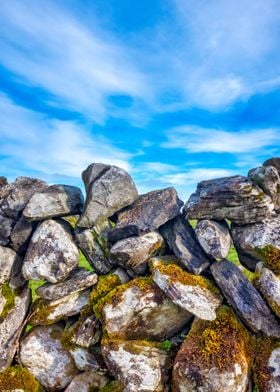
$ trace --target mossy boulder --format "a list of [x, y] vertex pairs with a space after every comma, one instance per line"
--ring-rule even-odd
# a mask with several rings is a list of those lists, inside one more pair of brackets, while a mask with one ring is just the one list
[[79, 374], [75, 376], [71, 382], [65, 390], [65, 392], [95, 392], [100, 391], [100, 387], [102, 391], [102, 389], [109, 381], [109, 379], [104, 375], [100, 374], [97, 372], [87, 371], [89, 372], [84, 372]]
[[267, 268], [262, 268], [258, 273], [254, 283], [257, 288], [261, 293], [271, 308], [278, 317], [280, 317], [280, 278]]
[[3, 373], [0, 373], [0, 391], [19, 392], [43, 392], [43, 388], [40, 384], [30, 372], [26, 368], [16, 365], [6, 369]]
[[213, 321], [195, 320], [189, 333], [177, 354], [174, 364], [173, 371], [173, 391], [176, 392], [186, 391], [191, 392], [199, 391], [204, 392], [245, 392], [248, 386], [253, 357], [253, 353], [250, 351], [252, 344], [250, 336], [244, 326], [239, 322], [234, 313], [229, 307], [221, 306], [217, 312], [217, 318]]

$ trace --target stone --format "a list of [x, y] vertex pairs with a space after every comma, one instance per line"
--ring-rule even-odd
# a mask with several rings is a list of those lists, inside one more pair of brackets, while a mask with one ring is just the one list
[[46, 220], [39, 224], [31, 239], [23, 264], [23, 274], [26, 279], [41, 280], [46, 280], [51, 283], [56, 283], [67, 278], [72, 270], [78, 265], [79, 259], [79, 252], [73, 240], [72, 231], [71, 227], [67, 222], [60, 220]]
[[185, 325], [189, 322], [192, 316], [189, 312], [176, 305], [168, 298], [165, 295], [152, 280], [149, 276], [142, 278], [137, 278], [123, 285], [117, 287], [111, 291], [94, 305], [94, 310], [97, 317], [102, 321], [103, 327], [109, 337], [117, 337], [121, 339], [127, 339], [131, 340], [136, 339], [162, 340], [170, 337], [174, 335]]
[[10, 238], [11, 242], [11, 247], [19, 254], [23, 256], [26, 252], [28, 247], [29, 242], [31, 238], [32, 234], [36, 227], [36, 223], [34, 222], [30, 222], [26, 221], [24, 217], [22, 215], [13, 228]]
[[164, 245], [164, 241], [161, 235], [157, 232], [151, 232], [138, 237], [131, 237], [119, 241], [113, 245], [110, 251], [111, 257], [115, 260], [121, 265], [125, 268], [127, 267], [136, 270], [140, 270], [141, 273], [145, 272], [147, 265], [147, 260], [162, 250]]
[[[4, 246], [9, 244], [9, 238], [12, 232], [12, 230], [16, 222], [12, 219], [5, 216], [3, 216], [0, 212], [0, 245]], [[0, 211], [1, 213], [1, 209]]]
[[74, 347], [69, 349], [69, 351], [73, 358], [76, 366], [79, 370], [84, 371], [90, 371], [99, 372], [100, 374], [104, 374], [108, 371], [107, 370], [104, 365], [96, 354], [96, 353], [90, 351], [84, 348], [78, 347]]
[[228, 219], [238, 224], [247, 224], [256, 222], [260, 222], [273, 215], [274, 205], [270, 197], [264, 193], [262, 189], [252, 183], [248, 178], [241, 176], [233, 176], [218, 179], [203, 181], [198, 184], [196, 192], [191, 195], [184, 207], [184, 213], [187, 219], [206, 219], [219, 220]]
[[280, 325], [268, 306], [259, 293], [249, 280], [245, 277], [239, 268], [234, 264], [226, 260], [212, 264], [211, 271], [217, 284], [220, 288], [230, 305], [235, 309], [237, 313], [247, 326], [254, 332], [263, 332], [265, 335], [278, 338], [280, 337]]
[[249, 382], [250, 373], [252, 362], [251, 343], [249, 334], [237, 319], [233, 311], [229, 307], [221, 306], [217, 313], [217, 319], [214, 321], [195, 320], [190, 331], [178, 352], [174, 363], [172, 380], [173, 392], [181, 392], [185, 391], [192, 392], [198, 391], [203, 392], [246, 392]]
[[45, 327], [34, 327], [29, 334], [22, 339], [20, 347], [20, 361], [47, 390], [52, 391], [65, 388], [72, 380], [78, 372], [71, 355], [62, 345], [60, 339], [63, 329], [57, 325]]
[[8, 183], [7, 178], [3, 176], [0, 176], [0, 187], [6, 186]]
[[12, 362], [18, 346], [18, 341], [24, 325], [24, 321], [28, 311], [31, 300], [30, 289], [24, 288], [20, 293], [16, 295], [11, 293], [12, 298], [12, 302], [10, 308], [6, 313], [8, 313], [3, 318], [3, 311], [0, 318], [0, 373], [6, 369], [10, 366]]
[[216, 259], [222, 259], [227, 257], [231, 248], [232, 242], [230, 234], [229, 229], [225, 221], [219, 221], [221, 222], [205, 219], [198, 222], [195, 228], [195, 233], [199, 243], [207, 255]]
[[167, 243], [170, 249], [174, 254], [180, 261], [180, 264], [192, 273], [199, 274], [206, 269], [210, 265], [210, 261], [206, 254], [200, 245], [196, 238], [195, 233], [189, 222], [185, 220], [182, 216], [178, 216], [178, 217], [172, 220], [161, 227], [160, 232]]
[[132, 236], [137, 236], [149, 232], [154, 231], [168, 221], [179, 215], [183, 202], [179, 199], [176, 191], [173, 187], [152, 191], [142, 195], [130, 206], [124, 209], [118, 213], [117, 223], [115, 227], [109, 234], [109, 240], [113, 242]]
[[276, 168], [277, 169], [279, 174], [280, 174], [280, 158], [278, 157], [273, 157], [275, 158], [271, 158], [267, 160], [263, 163], [263, 166], [272, 166]]
[[105, 376], [96, 372], [95, 373], [90, 371], [86, 372], [84, 372], [79, 374], [75, 376], [71, 382], [65, 390], [65, 392], [91, 392], [96, 390], [100, 391], [100, 388], [104, 387], [109, 381], [109, 379]]
[[260, 271], [259, 270], [257, 274], [257, 278], [255, 279], [254, 284], [260, 292], [270, 307], [279, 318], [280, 316], [280, 278], [267, 268], [263, 268], [259, 267]]
[[102, 332], [102, 328], [101, 324], [94, 314], [89, 315], [81, 315], [78, 321], [74, 325], [70, 327], [71, 329], [71, 334], [70, 341], [74, 344], [82, 347], [87, 348], [97, 343], [101, 340]]
[[3, 392], [43, 392], [43, 389], [39, 383], [31, 373], [26, 369], [18, 365], [7, 368], [3, 373], [0, 374], [0, 390]]
[[38, 296], [44, 299], [52, 301], [56, 300], [85, 289], [91, 287], [97, 283], [98, 277], [95, 273], [89, 271], [82, 268], [77, 268], [71, 272], [67, 280], [59, 283], [53, 284], [47, 283], [37, 288], [36, 292]]
[[122, 169], [114, 166], [92, 163], [82, 175], [87, 192], [85, 207], [83, 212], [77, 224], [79, 227], [86, 228], [90, 228], [96, 225], [105, 219], [113, 215], [114, 213], [131, 204], [136, 200], [138, 193], [135, 185], [129, 174]]
[[277, 273], [280, 273], [280, 215], [260, 223], [241, 226], [234, 225], [231, 231], [232, 237], [237, 250], [241, 249], [243, 253], [258, 261], [262, 261], [271, 269]]
[[159, 344], [143, 341], [127, 341], [102, 339], [102, 353], [108, 368], [113, 374], [123, 385], [126, 392], [145, 391], [161, 392], [167, 390], [167, 383], [168, 371], [171, 365], [169, 355], [165, 350], [161, 349]]
[[279, 361], [280, 355], [280, 342], [270, 338], [260, 338], [257, 340], [255, 360], [254, 373], [254, 380], [258, 391], [272, 392], [276, 392], [280, 390], [280, 365]]
[[53, 324], [61, 320], [65, 319], [69, 317], [77, 314], [88, 305], [90, 290], [85, 290], [83, 291], [79, 291], [62, 298], [50, 302], [43, 300], [39, 300], [35, 303], [33, 312], [29, 322], [32, 325], [46, 325]]
[[193, 275], [183, 270], [172, 260], [157, 258], [152, 258], [150, 262], [153, 280], [164, 293], [177, 305], [198, 317], [205, 320], [214, 320], [216, 317], [216, 310], [223, 300], [223, 299], [219, 291], [211, 281], [201, 276]]
[[23, 211], [23, 214], [26, 220], [33, 221], [48, 219], [56, 217], [62, 217], [64, 216], [80, 214], [82, 211], [84, 200], [81, 190], [75, 186], [63, 185], [51, 185], [39, 192], [37, 192], [31, 197]]
[[0, 246], [0, 285], [6, 282], [12, 278], [20, 268], [21, 266], [21, 260], [18, 256], [16, 252], [15, 252], [11, 249], [7, 247]]

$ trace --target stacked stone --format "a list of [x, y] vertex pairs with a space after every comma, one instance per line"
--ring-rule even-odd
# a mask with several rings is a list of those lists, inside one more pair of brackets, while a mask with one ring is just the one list
[[[256, 387], [259, 392], [280, 391], [280, 321], [280, 174], [280, 158], [272, 158], [258, 168], [250, 170], [247, 177], [237, 176], [201, 182], [184, 207], [174, 188], [157, 190], [139, 196], [135, 184], [127, 172], [114, 166], [93, 163], [82, 174], [86, 192], [85, 204], [81, 191], [74, 186], [52, 185], [31, 178], [20, 178], [10, 185], [2, 176], [0, 184], [0, 391], [57, 391], [150, 392], [154, 391], [247, 392]], [[226, 260], [234, 244], [243, 267]], [[29, 281], [38, 281], [37, 298], [33, 303], [28, 285]], [[91, 271], [78, 266], [82, 251], [91, 267]]]

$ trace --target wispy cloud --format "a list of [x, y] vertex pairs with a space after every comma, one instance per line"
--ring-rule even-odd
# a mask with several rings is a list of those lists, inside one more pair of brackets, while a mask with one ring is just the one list
[[167, 174], [161, 177], [161, 181], [174, 186], [190, 186], [202, 180], [204, 180], [216, 178], [230, 176], [238, 173], [233, 170], [222, 169], [216, 168], [199, 168], [197, 169], [191, 169], [186, 171], [172, 174]]

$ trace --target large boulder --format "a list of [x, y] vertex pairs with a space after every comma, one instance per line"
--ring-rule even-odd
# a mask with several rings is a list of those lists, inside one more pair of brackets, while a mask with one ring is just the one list
[[86, 187], [87, 195], [84, 210], [78, 222], [78, 226], [84, 228], [90, 228], [98, 224], [121, 209], [131, 204], [136, 200], [138, 193], [135, 185], [129, 174], [122, 169], [114, 166], [93, 163], [83, 172], [82, 176]]
[[262, 189], [252, 183], [248, 178], [240, 176], [234, 176], [199, 182], [195, 193], [191, 195], [184, 207], [184, 213], [188, 219], [208, 219], [219, 220], [228, 219], [239, 224], [245, 224], [262, 221], [273, 214], [274, 205], [270, 197], [264, 193]]
[[262, 268], [258, 266], [258, 270], [257, 277], [254, 282], [255, 285], [276, 315], [280, 318], [280, 278], [267, 268]]
[[23, 211], [23, 215], [27, 220], [32, 221], [42, 220], [57, 217], [63, 217], [63, 216], [80, 214], [82, 211], [84, 199], [81, 190], [75, 186], [63, 185], [51, 185], [40, 192], [36, 192], [30, 199]]
[[200, 245], [196, 238], [195, 233], [189, 222], [185, 220], [182, 216], [178, 216], [178, 217], [168, 222], [163, 226], [161, 227], [160, 231], [163, 237], [166, 241], [168, 245], [171, 250], [178, 258], [182, 266], [184, 267], [192, 273], [199, 274], [206, 269], [209, 265], [210, 261], [206, 254]]
[[142, 195], [130, 206], [119, 212], [116, 226], [109, 234], [109, 239], [113, 242], [132, 236], [137, 236], [147, 232], [154, 231], [162, 225], [177, 216], [180, 212], [183, 202], [179, 199], [176, 190], [171, 187], [169, 188], [152, 191]]
[[152, 271], [153, 280], [166, 295], [177, 305], [202, 319], [209, 320], [214, 320], [216, 317], [216, 309], [222, 302], [222, 297], [219, 291], [211, 281], [201, 276], [193, 275], [181, 269], [173, 260], [169, 261], [168, 259], [153, 258], [150, 262]]
[[263, 332], [265, 335], [280, 338], [280, 325], [276, 318], [272, 313], [270, 309], [259, 293], [249, 280], [245, 277], [239, 268], [234, 264], [226, 260], [214, 263], [211, 267], [211, 270], [215, 280], [226, 298], [230, 304], [236, 311], [240, 317], [249, 327], [254, 332]]
[[39, 224], [31, 239], [23, 264], [23, 274], [26, 279], [41, 280], [46, 280], [51, 283], [56, 283], [67, 278], [72, 270], [78, 265], [79, 259], [79, 252], [73, 240], [71, 227], [67, 222], [60, 220], [46, 220]]
[[214, 321], [205, 321], [198, 319], [195, 320], [189, 333], [177, 354], [174, 364], [173, 371], [173, 392], [181, 392], [185, 391], [190, 392], [202, 391], [221, 392], [246, 392], [248, 387], [252, 360], [252, 355], [250, 351], [251, 344], [249, 334], [239, 322], [231, 309], [226, 307], [220, 307], [217, 313], [217, 319]]
[[149, 276], [144, 278], [137, 278], [123, 285], [117, 287], [99, 301], [94, 307], [95, 313], [102, 321], [104, 329], [109, 336], [116, 337], [123, 339], [144, 339], [161, 340], [169, 337], [173, 335], [189, 322], [192, 316], [189, 312], [175, 304], [168, 298], [165, 295], [152, 280]]

